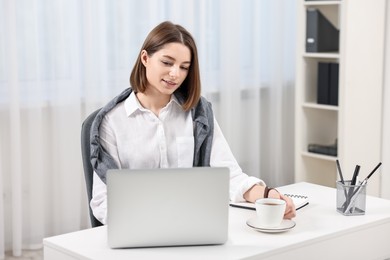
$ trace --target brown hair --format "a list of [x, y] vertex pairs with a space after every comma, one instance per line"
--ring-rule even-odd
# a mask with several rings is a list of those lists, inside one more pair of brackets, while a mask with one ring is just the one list
[[148, 55], [152, 55], [156, 52], [163, 48], [165, 44], [172, 43], [182, 43], [190, 49], [191, 55], [191, 62], [187, 76], [180, 87], [175, 91], [181, 94], [184, 99], [184, 103], [182, 105], [183, 109], [187, 111], [196, 105], [199, 101], [201, 90], [201, 84], [197, 50], [195, 42], [191, 34], [184, 28], [182, 26], [166, 21], [156, 26], [148, 35], [144, 42], [131, 73], [130, 78], [130, 85], [135, 92], [145, 92], [148, 82], [146, 76], [146, 70], [141, 61], [141, 51], [145, 49]]

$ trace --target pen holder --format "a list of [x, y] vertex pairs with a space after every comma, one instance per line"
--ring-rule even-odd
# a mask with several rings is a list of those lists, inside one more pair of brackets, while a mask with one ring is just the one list
[[341, 181], [336, 181], [337, 197], [337, 211], [342, 214], [346, 216], [360, 215], [364, 215], [366, 210], [366, 186], [367, 182], [360, 182], [356, 185], [351, 185], [351, 181], [344, 181], [344, 185]]

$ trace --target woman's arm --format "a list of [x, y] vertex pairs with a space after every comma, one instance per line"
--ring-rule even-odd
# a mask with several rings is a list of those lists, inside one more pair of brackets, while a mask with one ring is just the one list
[[106, 184], [103, 183], [96, 173], [94, 173], [93, 179], [93, 183], [92, 198], [90, 202], [90, 206], [93, 214], [97, 220], [98, 220], [103, 224], [105, 225], [107, 220], [107, 189]]
[[252, 187], [256, 184], [259, 184], [265, 186], [264, 182], [258, 178], [251, 176], [249, 176], [243, 172], [232, 153], [230, 148], [216, 120], [214, 118], [214, 132], [211, 152], [210, 165], [212, 167], [228, 167], [230, 171], [230, 200], [233, 202], [240, 202], [245, 201], [244, 194], [246, 192]]
[[[94, 171], [93, 179], [92, 198], [90, 204], [93, 214], [102, 224], [106, 224], [107, 218], [107, 189], [106, 185]], [[107, 118], [106, 116], [103, 120], [99, 129], [99, 136], [100, 142], [103, 148], [111, 155], [119, 166], [119, 157], [117, 151], [116, 140], [113, 131], [108, 122]]]

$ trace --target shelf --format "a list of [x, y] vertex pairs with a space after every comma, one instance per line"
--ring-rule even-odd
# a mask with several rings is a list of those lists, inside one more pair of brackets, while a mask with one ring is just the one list
[[303, 54], [304, 59], [305, 58], [319, 58], [334, 59], [338, 59], [340, 58], [340, 54], [335, 52], [319, 53], [307, 53], [307, 52]]
[[319, 104], [311, 102], [306, 102], [302, 104], [303, 109], [304, 108], [310, 108], [323, 110], [334, 111], [338, 111], [340, 107], [332, 105], [327, 105]]
[[340, 2], [340, 0], [338, 1], [305, 1], [304, 4], [306, 6], [318, 6], [322, 5], [320, 6], [327, 5], [340, 5], [341, 0]]
[[[307, 148], [309, 144], [330, 144], [339, 139], [339, 128], [340, 112], [343, 112], [340, 105], [317, 104], [318, 94], [318, 68], [320, 62], [340, 64], [344, 54], [342, 49], [326, 52], [306, 52], [306, 36], [308, 10], [316, 9], [335, 27], [342, 33], [340, 26], [341, 22], [342, 1], [309, 1], [299, 0], [303, 4], [299, 10], [299, 22], [300, 29], [298, 34], [299, 40], [299, 44], [297, 66], [296, 89], [296, 136], [295, 179], [298, 181], [307, 181], [331, 187], [335, 185], [336, 177], [336, 171], [335, 162], [338, 156], [335, 156], [309, 152]], [[343, 87], [339, 80], [339, 89]]]
[[332, 156], [320, 154], [304, 151], [301, 154], [302, 156], [307, 157], [323, 160], [330, 161], [336, 161], [337, 157], [336, 156]]
[[[342, 161], [343, 167], [352, 171], [356, 164], [369, 168], [381, 160], [381, 125], [383, 117], [383, 106], [382, 102], [383, 90], [383, 58], [385, 51], [386, 11], [386, 0], [364, 1], [348, 0], [334, 1], [311, 1], [299, 0], [297, 11], [297, 43], [295, 99], [295, 180], [311, 182], [327, 186], [334, 186], [337, 175], [336, 159]], [[339, 50], [327, 52], [307, 52], [306, 48], [308, 23], [307, 16], [312, 9], [316, 9], [334, 26], [339, 30]], [[338, 95], [338, 105], [330, 105], [318, 104], [318, 84], [323, 75], [319, 78], [318, 63], [338, 63], [339, 68]], [[334, 143], [337, 139], [338, 149], [337, 156], [333, 156], [309, 152], [308, 144], [321, 144], [325, 145]], [[378, 195], [380, 188], [380, 179], [371, 182], [368, 192], [371, 195]]]

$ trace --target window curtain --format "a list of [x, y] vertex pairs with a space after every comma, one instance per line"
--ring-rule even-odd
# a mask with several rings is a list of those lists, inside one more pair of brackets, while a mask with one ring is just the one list
[[159, 23], [166, 20], [181, 24], [192, 33], [197, 42], [202, 76], [202, 94], [212, 101], [216, 117], [239, 163], [247, 174], [263, 178], [271, 187], [293, 183], [293, 164], [295, 24], [295, 0], [289, 0], [163, 0], [120, 0], [116, 1], [102, 0], [0, 0], [0, 195], [0, 258], [4, 258], [4, 251], [10, 250], [18, 257], [23, 249], [41, 248], [43, 238], [89, 227], [88, 206], [84, 181], [80, 147], [80, 135], [81, 125], [86, 116], [129, 86], [129, 74], [142, 44], [148, 32]]

